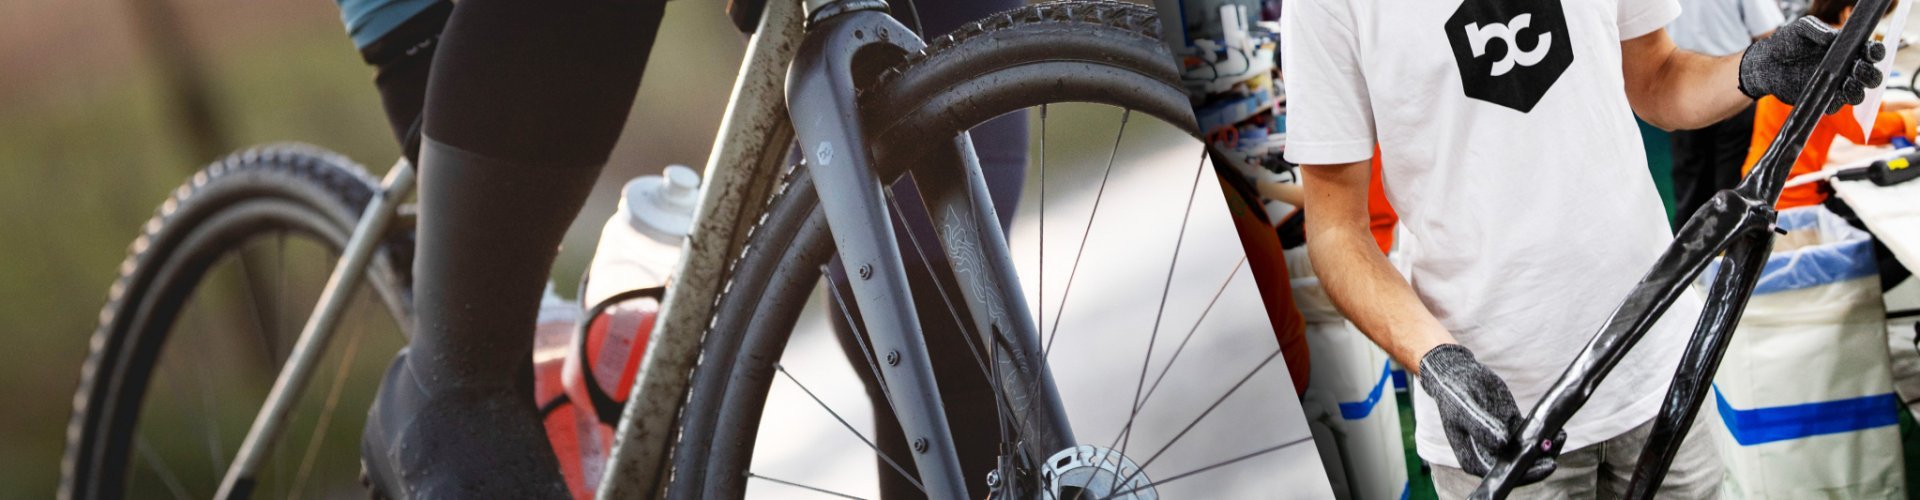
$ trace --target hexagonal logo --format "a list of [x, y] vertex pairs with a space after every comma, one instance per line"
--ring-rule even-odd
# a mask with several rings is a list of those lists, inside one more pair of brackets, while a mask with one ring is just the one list
[[1465, 93], [1468, 97], [1504, 106], [1524, 113], [1529, 112], [1547, 93], [1573, 61], [1570, 36], [1562, 6], [1558, 0], [1466, 0], [1444, 25], [1460, 73]]

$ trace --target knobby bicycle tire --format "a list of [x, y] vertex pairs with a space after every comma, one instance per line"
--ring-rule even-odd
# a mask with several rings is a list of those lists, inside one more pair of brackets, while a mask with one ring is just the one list
[[[58, 496], [64, 499], [108, 499], [125, 497], [131, 442], [151, 375], [179, 313], [212, 266], [256, 237], [281, 232], [314, 239], [338, 254], [379, 185], [359, 166], [336, 154], [305, 145], [286, 144], [266, 146], [236, 153], [206, 167], [173, 192], [149, 220], [131, 246], [102, 309], [74, 398]], [[411, 231], [389, 231], [372, 260], [367, 283], [403, 332], [410, 328], [412, 238]]]
[[[881, 124], [874, 136], [876, 165], [910, 165], [920, 145], [949, 140], [958, 133], [1006, 113], [1050, 103], [1083, 102], [1106, 104], [1146, 113], [1194, 133], [1194, 118], [1169, 54], [1158, 39], [1159, 21], [1152, 8], [1109, 1], [1064, 1], [1030, 6], [992, 16], [929, 42], [930, 46], [884, 71], [859, 96], [869, 124]], [[667, 490], [669, 498], [737, 498], [743, 496], [756, 433], [780, 353], [834, 249], [806, 166], [797, 164], [784, 174], [734, 266], [706, 335], [680, 419]], [[890, 178], [902, 172], [882, 172]]]

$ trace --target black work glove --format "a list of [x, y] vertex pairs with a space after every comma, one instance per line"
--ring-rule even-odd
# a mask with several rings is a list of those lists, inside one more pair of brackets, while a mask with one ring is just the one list
[[[1781, 27], [1771, 36], [1754, 43], [1744, 52], [1739, 65], [1739, 90], [1748, 96], [1757, 99], [1771, 94], [1788, 105], [1795, 105], [1810, 82], [1819, 63], [1839, 33], [1815, 17], [1807, 16]], [[1829, 114], [1838, 111], [1842, 104], [1857, 105], [1864, 101], [1866, 90], [1880, 85], [1884, 77], [1874, 64], [1884, 58], [1886, 50], [1882, 44], [1870, 41], [1861, 49], [1861, 55], [1840, 84], [1840, 100], [1830, 104], [1822, 113]]]
[[[1444, 425], [1448, 441], [1463, 470], [1476, 476], [1484, 477], [1492, 468], [1499, 456], [1513, 451], [1512, 433], [1521, 423], [1522, 417], [1506, 384], [1494, 373], [1476, 360], [1469, 350], [1457, 344], [1442, 344], [1424, 355], [1419, 366], [1421, 383], [1426, 392], [1434, 399]], [[1566, 438], [1562, 430], [1553, 440], [1546, 454], [1520, 474], [1517, 485], [1533, 484], [1549, 476], [1557, 466], [1556, 458]]]

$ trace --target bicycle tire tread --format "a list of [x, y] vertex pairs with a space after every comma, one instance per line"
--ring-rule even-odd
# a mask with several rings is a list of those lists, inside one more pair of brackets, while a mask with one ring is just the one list
[[999, 31], [1032, 24], [1082, 23], [1120, 29], [1156, 40], [1160, 39], [1160, 23], [1157, 11], [1147, 6], [1111, 0], [1069, 0], [1037, 4], [1001, 12], [962, 26], [954, 31], [931, 40], [926, 48], [909, 54], [903, 60], [881, 73], [873, 84], [862, 92], [886, 87], [912, 67], [925, 64], [927, 59], [938, 57], [971, 40]]

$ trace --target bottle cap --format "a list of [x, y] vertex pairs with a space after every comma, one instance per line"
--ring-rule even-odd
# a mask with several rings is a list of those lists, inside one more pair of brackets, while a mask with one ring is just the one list
[[659, 176], [646, 176], [637, 178], [627, 183], [623, 191], [623, 198], [632, 224], [675, 236], [684, 236], [688, 234], [699, 196], [701, 179], [698, 173], [688, 166], [675, 164], [667, 166]]

